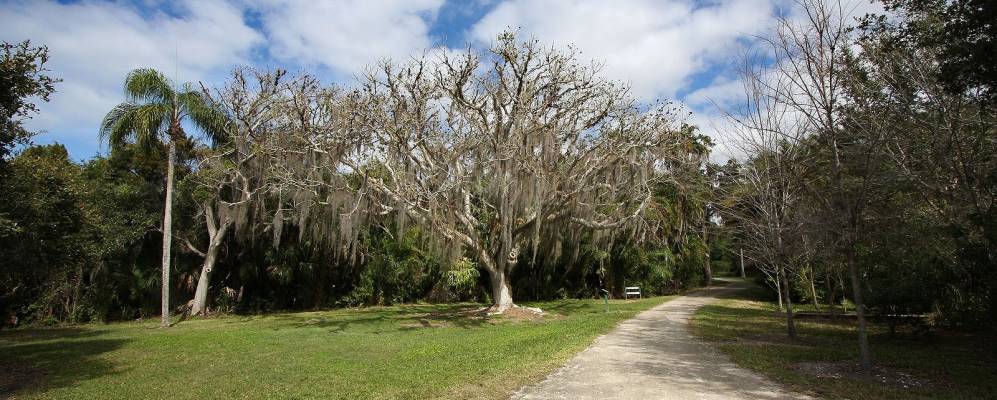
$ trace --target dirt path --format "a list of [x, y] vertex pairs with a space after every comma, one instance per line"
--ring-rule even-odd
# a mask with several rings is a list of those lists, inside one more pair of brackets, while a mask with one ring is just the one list
[[597, 339], [593, 345], [577, 355], [564, 366], [536, 385], [524, 387], [513, 395], [513, 399], [790, 399], [805, 399], [809, 397], [787, 391], [758, 374], [740, 368], [708, 344], [697, 340], [688, 330], [688, 321], [699, 307], [714, 302], [723, 294], [749, 287], [746, 282], [736, 282], [727, 286], [701, 290], [662, 304], [620, 324], [617, 329]]

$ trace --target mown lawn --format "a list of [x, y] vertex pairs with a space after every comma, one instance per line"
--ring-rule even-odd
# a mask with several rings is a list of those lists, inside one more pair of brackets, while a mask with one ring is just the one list
[[[741, 292], [743, 298], [726, 300], [700, 309], [693, 319], [693, 329], [700, 337], [713, 342], [737, 364], [768, 376], [799, 391], [829, 399], [997, 399], [997, 339], [989, 335], [973, 335], [934, 330], [926, 335], [903, 329], [891, 338], [886, 326], [874, 325], [871, 330], [870, 344], [874, 361], [880, 369], [877, 373], [891, 381], [889, 385], [860, 371], [854, 363], [858, 358], [854, 322], [828, 319], [797, 320], [799, 339], [789, 340], [785, 335], [785, 318], [775, 314], [776, 306], [768, 301], [761, 301], [759, 291]], [[842, 374], [818, 376], [803, 369], [814, 363], [828, 364], [851, 370]]]
[[169, 329], [158, 328], [156, 321], [0, 331], [0, 398], [29, 399], [215, 399], [219, 398], [262, 399], [340, 398], [344, 399], [441, 398], [503, 398], [523, 384], [534, 383], [623, 320], [670, 298], [660, 297], [634, 301], [612, 300], [606, 314], [600, 300], [571, 300], [529, 304], [543, 308], [549, 314], [541, 321], [518, 320], [502, 317], [485, 319], [468, 314], [480, 305], [418, 305], [189, 320]]

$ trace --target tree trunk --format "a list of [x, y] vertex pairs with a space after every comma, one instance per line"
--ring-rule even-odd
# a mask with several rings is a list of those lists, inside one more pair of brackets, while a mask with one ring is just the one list
[[174, 167], [176, 155], [176, 149], [174, 141], [170, 140], [168, 148], [168, 157], [166, 189], [164, 209], [163, 232], [162, 277], [161, 322], [162, 327], [170, 327], [170, 300], [169, 296], [170, 280], [171, 256], [172, 232], [172, 212], [174, 177]]
[[192, 315], [198, 315], [206, 312], [207, 297], [210, 281], [211, 274], [218, 257], [218, 252], [221, 247], [222, 237], [218, 240], [211, 240], [202, 265], [202, 270], [199, 276], [192, 307], [190, 313]]
[[740, 249], [740, 265], [741, 279], [746, 278], [745, 270], [744, 266], [744, 262], [743, 249]]
[[812, 266], [809, 267], [810, 271], [810, 285], [813, 303], [816, 311], [820, 311], [820, 305], [818, 299], [818, 297], [815, 286], [816, 275], [816, 271], [814, 271]]
[[704, 225], [702, 231], [702, 237], [703, 243], [705, 247], [704, 264], [704, 273], [706, 281], [706, 286], [708, 287], [712, 285], [713, 276], [712, 272], [711, 263], [711, 255], [708, 236], [708, 226], [709, 222], [707, 221]]
[[77, 322], [77, 308], [80, 300], [82, 283], [83, 277], [83, 267], [82, 263], [77, 263], [76, 274], [74, 285], [72, 305], [70, 311], [70, 321], [74, 323]]
[[219, 251], [224, 241], [230, 223], [224, 213], [220, 213], [223, 220], [218, 227], [215, 226], [215, 217], [212, 206], [209, 202], [204, 208], [209, 234], [209, 243], [208, 248], [204, 255], [204, 260], [196, 289], [192, 308], [190, 314], [197, 315], [204, 313], [206, 311], [207, 297], [210, 281], [211, 273], [217, 260]]
[[502, 313], [514, 305], [511, 289], [511, 285], [509, 283], [509, 277], [507, 273], [499, 271], [490, 273], [492, 290], [492, 300], [493, 304], [491, 312], [494, 313]]
[[790, 283], [785, 272], [785, 267], [780, 267], [779, 272], [785, 292], [784, 293], [786, 309], [787, 335], [792, 338], [796, 338], [796, 332], [790, 289]]
[[832, 276], [829, 270], [825, 272], [825, 276], [826, 282], [825, 281], [826, 290], [828, 294], [827, 301], [827, 306], [833, 315], [836, 311], [834, 307], [836, 295], [836, 286], [833, 281]]
[[775, 274], [775, 279], [778, 302], [778, 308], [781, 313], [784, 310], [782, 285], [782, 281], [780, 278], [778, 273]]
[[204, 313], [206, 309], [206, 304], [208, 289], [210, 282], [210, 276], [217, 257], [217, 246], [212, 245], [208, 249], [206, 256], [202, 265], [202, 270], [199, 276], [190, 315], [199, 315]]
[[854, 243], [849, 243], [849, 248], [846, 250], [847, 254], [847, 264], [853, 292], [853, 298], [856, 308], [856, 314], [858, 322], [858, 335], [860, 363], [865, 369], [871, 366], [871, 358], [867, 336], [867, 324], [865, 316], [865, 307], [861, 291], [859, 276], [855, 262], [855, 247]]

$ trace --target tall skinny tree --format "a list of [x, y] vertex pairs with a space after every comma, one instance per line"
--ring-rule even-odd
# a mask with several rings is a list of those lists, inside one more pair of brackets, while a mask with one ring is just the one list
[[107, 140], [113, 150], [133, 142], [147, 151], [161, 150], [164, 145], [168, 148], [163, 227], [162, 286], [162, 327], [169, 327], [169, 293], [172, 234], [172, 205], [177, 142], [188, 140], [183, 126], [184, 120], [216, 141], [223, 137], [227, 120], [226, 115], [214, 107], [206, 95], [187, 84], [180, 88], [162, 73], [152, 69], [138, 69], [129, 73], [124, 84], [125, 102], [117, 105], [105, 116], [100, 129], [101, 140]]

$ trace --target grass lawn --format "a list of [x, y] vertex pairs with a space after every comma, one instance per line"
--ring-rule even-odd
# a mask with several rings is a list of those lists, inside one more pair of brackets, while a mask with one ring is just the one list
[[[857, 339], [853, 322], [808, 319], [797, 321], [799, 339], [789, 340], [785, 335], [785, 318], [775, 315], [776, 305], [760, 299], [760, 290], [741, 292], [744, 298], [726, 300], [700, 309], [693, 320], [693, 329], [700, 337], [713, 342], [739, 365], [759, 372], [802, 392], [830, 399], [997, 399], [997, 338], [938, 331], [919, 336], [907, 331], [900, 331], [892, 339], [886, 326], [876, 325], [871, 327], [870, 345], [874, 361], [881, 368], [879, 373], [890, 380], [892, 384], [884, 384], [875, 379], [863, 378], [856, 367], [845, 364], [857, 360]], [[826, 373], [814, 374], [814, 365], [835, 365], [839, 368], [852, 370], [833, 377]], [[905, 388], [903, 382], [915, 382]]]
[[402, 398], [503, 398], [523, 384], [534, 383], [623, 320], [670, 298], [660, 297], [640, 300], [612, 301], [606, 314], [600, 300], [573, 300], [532, 303], [549, 313], [542, 321], [514, 320], [503, 317], [484, 319], [467, 313], [480, 305], [417, 305], [188, 320], [173, 328], [159, 329], [156, 321], [0, 331], [0, 398], [29, 399], [143, 399], [158, 398], [181, 399], [236, 398], [240, 399], [359, 398], [381, 399]]

